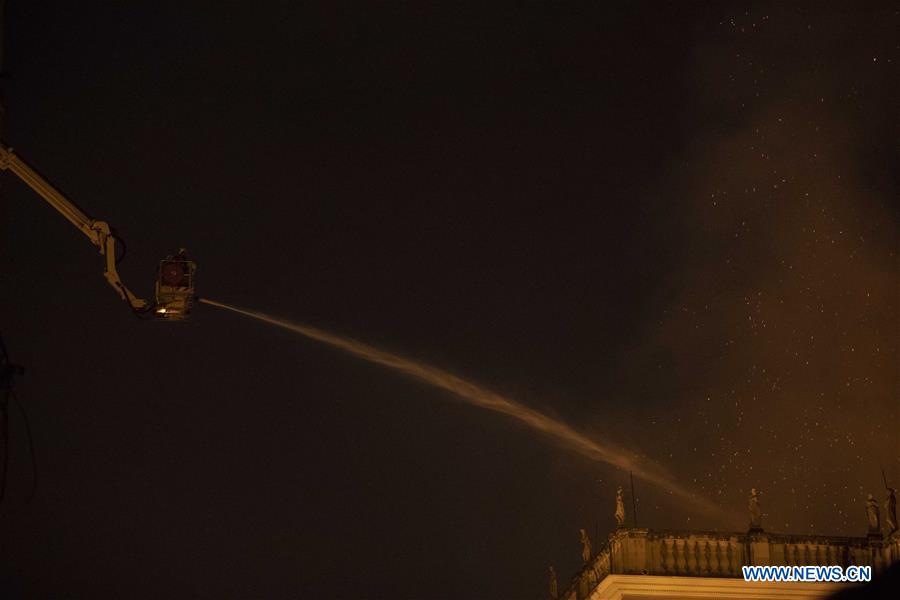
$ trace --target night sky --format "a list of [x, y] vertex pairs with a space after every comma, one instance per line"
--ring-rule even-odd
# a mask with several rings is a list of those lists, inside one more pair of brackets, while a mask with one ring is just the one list
[[[898, 377], [898, 74], [900, 13], [893, 2], [827, 8], [825, 3], [594, 3], [590, 8], [548, 3], [310, 5], [292, 2], [6, 2], [3, 139], [90, 215], [108, 221], [129, 244], [119, 273], [135, 293], [149, 297], [158, 259], [184, 245], [197, 263], [200, 295], [320, 327], [441, 367], [553, 416], [598, 440], [629, 448], [735, 516], [719, 519], [637, 480], [638, 525], [655, 528], [744, 530], [749, 487], [760, 488], [767, 531], [865, 535], [865, 494], [884, 495], [880, 469], [900, 488]], [[580, 567], [579, 528], [612, 532], [615, 490], [629, 474], [570, 452], [503, 416], [466, 405], [443, 392], [284, 331], [204, 305], [183, 325], [137, 321], [102, 278], [102, 259], [87, 239], [8, 172], [0, 184], [0, 329], [13, 359], [27, 369], [16, 390], [32, 421], [40, 484], [29, 506], [30, 470], [24, 425], [13, 412], [7, 497], [0, 509], [0, 583], [34, 597], [148, 598], [309, 597], [544, 598], [548, 563], [554, 563], [563, 586]]]

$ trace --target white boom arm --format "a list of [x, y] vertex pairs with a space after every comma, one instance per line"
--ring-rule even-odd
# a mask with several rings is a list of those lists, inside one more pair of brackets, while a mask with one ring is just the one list
[[11, 148], [7, 148], [0, 144], [0, 170], [10, 170], [90, 239], [93, 244], [99, 247], [100, 254], [106, 257], [104, 276], [124, 301], [137, 311], [148, 309], [148, 302], [135, 296], [120, 280], [116, 267], [116, 239], [107, 222], [91, 219], [16, 155]]

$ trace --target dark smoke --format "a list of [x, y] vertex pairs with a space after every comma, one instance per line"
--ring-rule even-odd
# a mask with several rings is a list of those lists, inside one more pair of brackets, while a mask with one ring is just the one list
[[743, 510], [750, 486], [763, 489], [766, 528], [794, 532], [863, 535], [865, 494], [883, 497], [882, 467], [891, 485], [900, 485], [898, 433], [897, 140], [896, 114], [897, 12], [888, 7], [850, 14], [816, 11], [784, 3], [768, 10], [736, 11], [705, 23], [695, 55], [690, 106], [685, 111], [686, 151], [672, 159], [671, 175], [657, 207], [676, 257], [671, 279], [660, 284], [651, 323], [623, 362], [622, 396], [638, 394], [649, 373], [667, 393], [659, 417], [631, 424], [631, 434], [647, 441], [648, 452], [677, 467], [680, 476], [723, 504]]

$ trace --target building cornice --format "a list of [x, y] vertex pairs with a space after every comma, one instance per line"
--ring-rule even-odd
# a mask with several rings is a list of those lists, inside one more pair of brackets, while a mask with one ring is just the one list
[[654, 598], [731, 599], [729, 598], [753, 600], [782, 598], [793, 600], [822, 598], [848, 585], [847, 584], [831, 583], [795, 583], [754, 582], [750, 584], [738, 579], [713, 578], [678, 576], [636, 575], [609, 575], [587, 596], [585, 600], [614, 600]]

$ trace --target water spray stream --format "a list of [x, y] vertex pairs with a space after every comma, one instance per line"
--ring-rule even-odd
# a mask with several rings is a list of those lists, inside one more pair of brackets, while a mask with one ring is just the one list
[[708, 515], [724, 516], [722, 508], [678, 483], [662, 469], [638, 459], [626, 451], [609, 444], [598, 442], [576, 431], [564, 423], [441, 369], [381, 350], [355, 340], [341, 336], [310, 326], [280, 320], [264, 314], [201, 298], [200, 302], [250, 317], [297, 333], [359, 357], [369, 362], [387, 367], [428, 384], [451, 393], [469, 404], [509, 416], [544, 434], [563, 446], [575, 451], [590, 459], [607, 463], [628, 471], [632, 471], [634, 475], [665, 490]]

